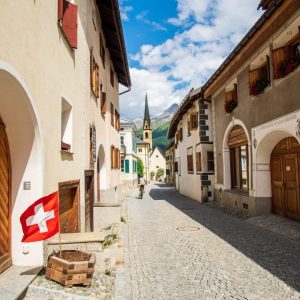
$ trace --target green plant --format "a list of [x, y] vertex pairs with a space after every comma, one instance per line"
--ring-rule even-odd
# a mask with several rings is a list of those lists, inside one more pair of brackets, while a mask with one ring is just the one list
[[103, 243], [103, 247], [104, 249], [110, 246], [116, 242], [117, 242], [117, 235], [115, 234], [114, 234], [107, 236], [107, 237]]
[[155, 175], [156, 175], [154, 171], [151, 171], [150, 175], [151, 177], [151, 181], [153, 179]]
[[120, 221], [125, 224], [126, 222], [126, 220], [122, 215]]
[[156, 176], [159, 178], [163, 176], [164, 176], [165, 172], [164, 169], [160, 168], [159, 168], [156, 173]]
[[144, 166], [142, 161], [139, 157], [137, 163], [137, 170], [139, 179], [141, 177], [143, 177], [144, 171]]

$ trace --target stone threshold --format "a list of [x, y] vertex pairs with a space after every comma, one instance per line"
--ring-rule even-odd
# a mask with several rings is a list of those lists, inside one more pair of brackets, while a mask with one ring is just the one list
[[19, 266], [13, 265], [8, 269], [0, 275], [0, 292], [1, 290], [0, 299], [11, 300], [22, 299], [28, 287], [31, 283], [37, 276], [43, 267], [41, 266], [36, 267], [32, 266]]
[[119, 203], [109, 203], [103, 202], [97, 203], [98, 202], [94, 203], [94, 207], [121, 207], [121, 204]]

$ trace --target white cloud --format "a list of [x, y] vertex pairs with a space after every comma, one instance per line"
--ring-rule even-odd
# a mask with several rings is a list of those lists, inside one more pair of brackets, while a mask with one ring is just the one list
[[136, 20], [140, 21], [151, 26], [154, 31], [167, 31], [167, 28], [158, 23], [154, 21], [150, 21], [147, 17], [149, 11], [143, 11], [136, 16]]
[[[139, 116], [143, 115], [144, 97], [147, 89], [149, 94], [149, 104], [154, 113], [167, 107], [174, 102], [179, 102], [191, 87], [198, 87], [204, 84], [208, 78], [221, 64], [226, 57], [260, 16], [262, 12], [256, 10], [256, 4], [251, 0], [200, 0], [177, 0], [177, 7], [178, 13], [176, 17], [168, 20], [172, 24], [178, 26], [178, 31], [173, 37], [158, 45], [143, 45], [137, 54], [129, 55], [131, 59], [137, 63], [138, 67], [131, 69], [131, 74], [133, 86], [133, 92], [124, 95], [121, 99], [123, 115], [128, 117]], [[128, 109], [127, 103], [136, 103]], [[147, 12], [138, 18], [146, 18]]]
[[120, 0], [120, 12], [122, 20], [122, 21], [127, 22], [131, 19], [129, 19], [129, 15], [128, 13], [132, 11], [133, 11], [133, 7], [128, 5], [125, 5], [126, 0]]

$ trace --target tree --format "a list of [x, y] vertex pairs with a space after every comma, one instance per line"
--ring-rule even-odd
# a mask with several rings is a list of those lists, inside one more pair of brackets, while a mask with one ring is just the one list
[[156, 177], [159, 178], [163, 176], [164, 176], [165, 172], [164, 170], [165, 169], [159, 168], [156, 173]]
[[138, 157], [137, 166], [138, 178], [143, 177], [144, 175], [144, 166], [142, 160], [139, 158]]
[[156, 171], [151, 171], [150, 175], [151, 179], [152, 181], [155, 175], [156, 175], [155, 172]]

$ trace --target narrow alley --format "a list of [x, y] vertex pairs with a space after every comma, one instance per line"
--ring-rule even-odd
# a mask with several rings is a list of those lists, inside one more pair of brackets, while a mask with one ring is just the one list
[[[300, 299], [300, 254], [299, 250], [300, 244], [299, 236], [290, 235], [286, 230], [277, 232], [268, 230], [268, 224], [266, 220], [262, 226], [255, 224], [249, 219], [227, 213], [212, 203], [199, 204], [180, 195], [170, 186], [158, 183], [147, 186], [143, 200], [139, 199], [137, 191], [125, 200], [124, 215], [126, 222], [122, 227], [120, 244], [124, 245], [124, 265], [117, 268], [116, 289], [116, 299], [266, 299]], [[299, 227], [299, 223], [288, 221], [290, 227]]]

